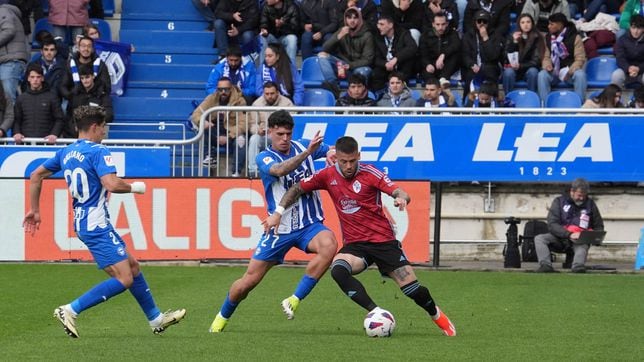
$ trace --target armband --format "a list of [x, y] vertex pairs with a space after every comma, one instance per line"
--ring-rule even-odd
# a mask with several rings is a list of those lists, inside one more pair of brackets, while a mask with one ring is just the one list
[[283, 206], [279, 205], [275, 208], [274, 213], [279, 213], [277, 214], [283, 215], [283, 214], [285, 210], [285, 208]]
[[144, 194], [146, 190], [146, 186], [144, 182], [137, 181], [130, 184], [131, 188], [131, 193], [133, 193]]

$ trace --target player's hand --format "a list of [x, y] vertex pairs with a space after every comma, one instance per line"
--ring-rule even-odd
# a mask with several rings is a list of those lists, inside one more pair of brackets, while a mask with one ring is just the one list
[[399, 208], [398, 209], [401, 211], [405, 210], [405, 208], [407, 204], [407, 200], [402, 198], [395, 198], [394, 201], [394, 206]]
[[24, 220], [22, 225], [25, 230], [25, 232], [29, 234], [34, 235], [35, 233], [39, 228], [41, 221], [40, 213], [39, 212], [35, 212], [30, 210], [25, 216]]
[[334, 165], [337, 161], [337, 157], [335, 148], [333, 148], [329, 150], [326, 155], [326, 166], [330, 166]]
[[268, 235], [272, 227], [274, 234], [278, 234], [278, 226], [281, 220], [281, 214], [277, 213], [273, 213], [261, 222], [264, 228], [264, 235]]
[[315, 135], [311, 140], [311, 141], [308, 146], [307, 150], [309, 154], [309, 155], [313, 155], [317, 149], [318, 149], [321, 144], [323, 140], [323, 136], [319, 134], [322, 133], [318, 130]]

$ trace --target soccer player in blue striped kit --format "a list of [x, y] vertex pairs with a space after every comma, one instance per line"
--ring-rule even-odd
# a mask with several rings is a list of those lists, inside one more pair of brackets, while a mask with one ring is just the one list
[[109, 150], [100, 144], [105, 136], [105, 112], [101, 107], [89, 106], [81, 106], [74, 111], [74, 120], [79, 133], [79, 139], [71, 145], [61, 149], [31, 174], [29, 191], [31, 210], [26, 214], [23, 223], [26, 232], [33, 235], [41, 224], [40, 207], [40, 197], [43, 180], [53, 174], [62, 171], [73, 201], [74, 215], [74, 228], [78, 236], [91, 252], [98, 267], [106, 272], [110, 278], [98, 284], [70, 303], [56, 308], [54, 314], [68, 335], [76, 339], [80, 336], [76, 327], [76, 318], [80, 313], [129, 289], [145, 314], [153, 333], [158, 334], [164, 332], [167, 327], [177, 323], [184, 318], [186, 311], [182, 309], [162, 313], [157, 307], [145, 279], [140, 271], [138, 261], [126, 251], [126, 245], [110, 223], [107, 202], [108, 191], [114, 193], [134, 193], [143, 194], [146, 188], [143, 182], [127, 183], [116, 175], [116, 169]]
[[291, 248], [295, 247], [308, 253], [316, 254], [306, 267], [305, 274], [297, 285], [294, 294], [282, 301], [282, 308], [288, 319], [292, 319], [300, 301], [309, 294], [328, 268], [337, 250], [337, 242], [332, 232], [322, 224], [323, 216], [320, 196], [317, 191], [303, 195], [297, 204], [287, 210], [279, 206], [279, 202], [290, 186], [314, 174], [313, 160], [325, 157], [330, 163], [335, 152], [321, 142], [323, 138], [318, 132], [311, 140], [292, 141], [294, 122], [290, 114], [282, 109], [271, 114], [268, 120], [268, 134], [271, 140], [271, 146], [257, 155], [256, 160], [264, 187], [267, 209], [269, 215], [275, 212], [283, 214], [282, 223], [278, 225], [279, 236], [271, 232], [262, 235], [244, 275], [232, 284], [221, 308], [208, 330], [212, 333], [222, 332], [238, 305], [262, 279], [272, 267], [283, 262], [286, 254]]

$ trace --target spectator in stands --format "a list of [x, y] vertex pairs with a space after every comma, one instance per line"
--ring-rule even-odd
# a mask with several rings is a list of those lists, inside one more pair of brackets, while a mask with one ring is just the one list
[[0, 138], [8, 137], [9, 130], [11, 129], [14, 122], [14, 115], [13, 108], [11, 104], [8, 99], [4, 96], [4, 92], [1, 86], [0, 89]]
[[629, 108], [631, 108], [644, 109], [644, 87], [640, 87], [634, 91], [633, 97], [632, 101], [628, 104]]
[[484, 81], [478, 90], [473, 92], [470, 92], [466, 98], [465, 106], [473, 108], [513, 108], [515, 105], [508, 99], [500, 96], [497, 82], [488, 81]]
[[260, 32], [262, 44], [262, 50], [260, 55], [260, 59], [264, 59], [264, 52], [269, 43], [281, 43], [292, 63], [296, 65], [297, 45], [300, 28], [300, 22], [299, 11], [296, 4], [291, 0], [266, 0], [263, 8], [261, 12], [260, 25]]
[[465, 94], [472, 90], [477, 89], [480, 84], [484, 81], [498, 82], [501, 72], [500, 65], [504, 55], [504, 47], [502, 39], [490, 25], [490, 14], [484, 10], [479, 10], [474, 17], [475, 24], [475, 28], [464, 34], [463, 39], [463, 60], [464, 58], [463, 70], [464, 90]]
[[582, 108], [623, 108], [624, 106], [621, 101], [622, 93], [622, 89], [618, 86], [614, 84], [609, 84], [598, 95], [590, 98], [582, 105]]
[[223, 77], [229, 78], [242, 92], [247, 104], [251, 104], [256, 97], [256, 89], [255, 85], [256, 79], [256, 72], [255, 65], [247, 56], [245, 64], [241, 49], [238, 46], [234, 45], [227, 49], [226, 57], [215, 66], [210, 73], [206, 85], [206, 95], [213, 94], [216, 90], [219, 79]]
[[420, 40], [420, 64], [422, 68], [421, 74], [424, 79], [431, 77], [438, 79], [443, 78], [449, 80], [459, 69], [461, 62], [462, 47], [460, 38], [457, 32], [451, 28], [448, 22], [446, 14], [442, 13], [436, 13], [433, 18], [432, 27], [423, 33]]
[[[234, 162], [234, 167], [233, 174], [239, 175], [245, 161], [245, 141], [237, 137], [246, 133], [244, 132], [238, 132], [238, 126], [244, 127], [246, 124], [244, 115], [240, 112], [225, 112], [212, 112], [208, 114], [204, 128], [207, 133], [207, 155], [201, 164], [212, 167], [217, 165], [218, 161], [216, 156], [218, 149], [220, 155], [225, 157], [228, 152], [235, 153], [229, 155], [229, 159]], [[201, 118], [205, 111], [213, 107], [220, 106], [245, 106], [247, 104], [241, 92], [237, 87], [233, 85], [230, 79], [223, 77], [218, 80], [217, 90], [213, 93], [207, 96], [204, 100], [194, 111], [191, 116], [191, 120], [196, 127], [199, 127]], [[224, 172], [228, 172], [227, 168]]]
[[32, 65], [26, 71], [29, 88], [17, 98], [14, 110], [13, 137], [16, 144], [22, 144], [24, 137], [42, 137], [50, 144], [54, 144], [61, 133], [64, 125], [64, 118], [59, 99], [54, 92], [50, 90], [48, 86], [44, 81], [44, 76], [42, 68], [37, 65]]
[[[88, 0], [49, 0], [49, 9], [48, 22], [52, 24], [54, 37], [62, 37], [68, 45], [72, 45], [74, 40], [78, 35], [82, 35], [83, 26], [89, 23]], [[65, 37], [70, 30], [71, 38]]]
[[587, 1], [578, 1], [583, 5], [587, 2], [587, 6], [583, 7], [579, 7], [575, 2], [569, 2], [570, 13], [571, 17], [575, 18], [578, 13], [583, 14], [579, 20], [583, 22], [589, 22], [593, 20], [600, 12], [607, 14], [612, 14], [619, 13], [620, 5], [624, 2], [621, 0], [589, 0]]
[[[257, 154], [266, 148], [268, 140], [266, 136], [266, 126], [268, 123], [268, 118], [273, 112], [262, 111], [260, 112], [253, 112], [252, 118], [252, 123], [250, 129], [251, 136], [249, 140], [248, 153], [248, 175], [257, 175], [258, 170], [256, 160]], [[253, 102], [252, 106], [257, 107], [276, 107], [276, 110], [295, 106], [289, 98], [285, 97], [280, 94], [276, 83], [269, 81], [264, 84], [263, 89], [263, 94]]]
[[21, 15], [21, 20], [23, 27], [25, 35], [29, 35], [32, 31], [31, 26], [31, 16], [33, 13], [33, 20], [35, 24], [39, 19], [44, 18], [44, 14], [42, 6], [42, 1], [38, 0], [9, 0], [8, 3], [14, 5], [19, 8]]
[[631, 18], [634, 15], [640, 15], [644, 16], [644, 0], [626, 0], [624, 6], [623, 10], [620, 16], [619, 22], [620, 30], [615, 37], [619, 38], [626, 34], [630, 30]]
[[337, 2], [334, 0], [303, 0], [300, 5], [300, 9], [301, 21], [303, 28], [301, 39], [301, 50], [302, 60], [314, 55], [314, 46], [320, 46], [329, 39], [338, 28], [338, 15]]
[[243, 55], [247, 55], [256, 51], [256, 36], [259, 25], [259, 20], [260, 14], [257, 0], [219, 0], [215, 12], [216, 21], [214, 22], [216, 46], [220, 54], [226, 54], [230, 40], [241, 47]]
[[639, 84], [641, 88], [644, 84], [644, 15], [635, 14], [631, 18], [631, 20], [628, 34], [619, 38], [614, 48], [617, 64], [619, 68], [612, 73], [611, 82], [622, 87], [626, 84]]
[[600, 231], [604, 230], [604, 223], [598, 208], [594, 201], [588, 197], [589, 185], [585, 179], [577, 178], [572, 183], [569, 191], [555, 198], [549, 209], [547, 219], [549, 233], [536, 235], [535, 240], [535, 247], [539, 263], [537, 272], [548, 273], [555, 272], [551, 262], [551, 254], [549, 246], [553, 244], [562, 244], [568, 248], [572, 248], [574, 252], [571, 271], [577, 273], [583, 273], [587, 271], [585, 266], [589, 245], [577, 242], [582, 230], [595, 230]]
[[447, 27], [455, 32], [458, 32], [459, 14], [458, 8], [455, 0], [429, 0], [425, 2], [424, 10], [423, 33], [433, 29], [434, 17], [438, 15], [444, 15], [447, 23]]
[[[63, 63], [67, 61], [69, 57], [70, 52], [69, 51], [69, 47], [63, 43], [63, 39], [59, 38], [55, 38], [49, 31], [45, 30], [39, 30], [34, 36], [34, 41], [41, 45], [48, 41], [54, 42], [56, 46], [57, 54], [58, 59], [62, 61]], [[31, 58], [34, 60], [39, 56], [37, 55]]]
[[376, 25], [378, 17], [378, 7], [374, 0], [337, 0], [337, 4], [338, 24], [345, 24], [345, 12], [350, 8], [357, 8], [360, 12], [362, 21], [371, 33], [377, 33]]
[[471, 31], [477, 30], [476, 24], [477, 16], [482, 10], [489, 14], [488, 24], [489, 24], [487, 29], [493, 32], [502, 39], [508, 34], [510, 27], [510, 15], [514, 2], [513, 0], [468, 0], [464, 15], [463, 32], [465, 34]]
[[344, 107], [370, 107], [376, 105], [376, 101], [369, 97], [366, 80], [361, 74], [353, 74], [348, 78], [349, 86], [346, 94], [340, 97], [336, 101], [335, 106]]
[[428, 77], [425, 81], [425, 85], [422, 98], [418, 99], [416, 103], [416, 107], [435, 108], [456, 107], [456, 103], [455, 98], [448, 86], [443, 89], [438, 79], [434, 77]]
[[[376, 105], [380, 107], [397, 107], [395, 108], [413, 107], [416, 105], [416, 101], [412, 96], [411, 92], [403, 79], [403, 76], [398, 72], [393, 72], [389, 75], [388, 90], [377, 103]], [[395, 111], [394, 114], [398, 114]]]
[[570, 20], [570, 12], [569, 5], [567, 0], [526, 0], [522, 13], [530, 15], [536, 22], [536, 26], [537, 30], [544, 34], [548, 34], [549, 17], [554, 14], [559, 13], [563, 14], [567, 20]]
[[217, 6], [218, 0], [192, 0], [193, 5], [196, 9], [208, 23], [206, 30], [209, 31], [213, 31], [214, 29], [215, 15], [215, 11]]
[[[49, 87], [56, 95], [60, 97], [59, 90], [62, 80], [65, 75], [65, 59], [58, 58], [58, 53], [56, 43], [52, 37], [48, 37], [43, 40], [41, 49], [40, 50], [40, 57], [29, 63], [28, 67], [33, 64], [39, 66], [43, 69], [45, 80]], [[28, 82], [24, 81], [22, 89], [24, 92], [29, 86]]]
[[405, 78], [402, 80], [407, 81], [411, 78], [416, 76], [417, 70], [416, 56], [418, 50], [417, 45], [409, 31], [409, 30], [400, 25], [395, 25], [393, 20], [389, 15], [383, 14], [377, 22], [377, 26], [379, 34], [374, 36], [375, 40], [374, 46], [375, 50], [374, 62], [371, 88], [377, 91], [385, 88], [389, 74], [394, 71], [397, 71]]
[[525, 79], [527, 83], [527, 87], [529, 91], [537, 92], [537, 80], [543, 56], [545, 52], [545, 41], [542, 35], [536, 29], [533, 18], [528, 14], [521, 14], [518, 18], [519, 29], [509, 36], [506, 42], [506, 49], [507, 57], [502, 77], [503, 79], [503, 89], [506, 94], [514, 90], [516, 79]]
[[25, 66], [29, 59], [29, 51], [27, 47], [27, 42], [20, 17], [20, 10], [16, 6], [5, 3], [0, 6], [0, 79], [6, 97], [11, 101], [12, 106], [16, 100], [19, 83], [25, 73]]
[[263, 84], [269, 81], [273, 82], [278, 85], [280, 94], [292, 100], [294, 104], [299, 106], [303, 104], [304, 88], [300, 74], [280, 44], [276, 43], [270, 43], [266, 49], [264, 60], [257, 69], [255, 86], [256, 88], [256, 94], [263, 94]]
[[550, 16], [548, 25], [549, 33], [546, 43], [546, 49], [542, 63], [542, 69], [538, 75], [538, 92], [543, 102], [547, 98], [552, 86], [562, 82], [573, 85], [575, 93], [577, 93], [582, 101], [584, 100], [587, 87], [587, 78], [584, 70], [584, 66], [586, 62], [586, 55], [581, 37], [578, 35], [574, 24], [568, 21], [565, 15], [561, 13], [557, 13]]
[[387, 16], [393, 20], [397, 27], [401, 27], [407, 29], [410, 33], [416, 44], [417, 47], [418, 45], [423, 26], [424, 10], [423, 4], [421, 0], [382, 0], [381, 5], [381, 16]]
[[109, 93], [106, 93], [105, 88], [100, 85], [100, 80], [96, 79], [91, 64], [81, 64], [79, 68], [80, 83], [75, 86], [71, 94], [71, 98], [68, 103], [67, 108], [67, 117], [68, 119], [63, 128], [63, 137], [68, 138], [78, 138], [78, 132], [72, 120], [75, 109], [81, 106], [98, 106], [103, 107], [105, 114], [105, 119], [106, 123], [111, 123], [114, 117], [113, 113], [112, 100]]
[[84, 26], [83, 25], [82, 33], [81, 35], [89, 37], [95, 40], [100, 39], [101, 35], [98, 26], [95, 25], [91, 23], [89, 23]]
[[79, 48], [78, 52], [72, 55], [66, 67], [66, 73], [63, 77], [59, 91], [61, 96], [68, 100], [70, 99], [72, 91], [75, 85], [80, 84], [80, 77], [78, 73], [78, 67], [82, 64], [90, 64], [97, 78], [101, 82], [97, 82], [103, 89], [106, 93], [110, 94], [111, 90], [111, 79], [107, 67], [94, 50], [94, 42], [92, 38], [84, 37], [79, 40]]
[[338, 97], [340, 93], [339, 88], [337, 84], [338, 78], [345, 78], [347, 73], [357, 73], [362, 75], [368, 81], [372, 71], [371, 66], [373, 62], [374, 54], [374, 45], [372, 33], [368, 29], [363, 22], [361, 11], [355, 7], [351, 7], [345, 11], [343, 26], [327, 41], [323, 44], [323, 51], [318, 54], [320, 67], [325, 80], [323, 87], [330, 90]]

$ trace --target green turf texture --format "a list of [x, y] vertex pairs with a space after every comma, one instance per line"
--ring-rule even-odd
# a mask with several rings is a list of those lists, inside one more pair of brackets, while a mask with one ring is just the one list
[[403, 295], [391, 280], [384, 281], [374, 269], [359, 276], [375, 301], [382, 307], [392, 312], [397, 320], [397, 327], [392, 338], [367, 338], [362, 329], [364, 311], [344, 296], [328, 274], [324, 277], [310, 296], [301, 303], [294, 320], [287, 321], [280, 308], [281, 300], [291, 294], [305, 269], [280, 267], [273, 269], [262, 282], [239, 307], [222, 334], [211, 334], [207, 331], [231, 283], [243, 274], [244, 267], [142, 266], [158, 305], [162, 310], [182, 307], [188, 310], [186, 319], [159, 336], [153, 335], [135, 300], [126, 292], [83, 313], [77, 320], [80, 339], [71, 339], [52, 316], [54, 308], [70, 301], [106, 277], [92, 265], [30, 264], [0, 264], [0, 304], [3, 310], [0, 326], [0, 361], [36, 360], [251, 361], [402, 361], [410, 360], [497, 361], [619, 361], [644, 359], [644, 274], [542, 274], [509, 272], [417, 271], [418, 279], [430, 289], [438, 303], [455, 324], [458, 336], [453, 339], [443, 336], [424, 311]]

